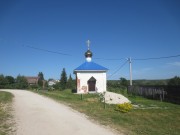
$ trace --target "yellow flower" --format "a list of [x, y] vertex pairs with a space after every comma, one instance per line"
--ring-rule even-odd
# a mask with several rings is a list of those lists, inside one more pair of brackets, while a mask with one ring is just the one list
[[132, 108], [133, 107], [131, 103], [125, 103], [121, 104], [117, 104], [115, 108], [116, 111], [123, 112], [124, 113], [129, 112]]

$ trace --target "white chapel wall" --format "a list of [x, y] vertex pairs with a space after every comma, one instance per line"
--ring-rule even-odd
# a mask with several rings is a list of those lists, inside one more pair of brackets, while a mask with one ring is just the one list
[[102, 92], [106, 91], [106, 73], [104, 72], [95, 72], [91, 73], [90, 71], [90, 73], [84, 72], [79, 72], [81, 73], [77, 73], [77, 78], [78, 80], [76, 81], [79, 81], [79, 84], [77, 84], [77, 93], [81, 93], [88, 92], [88, 80], [93, 76], [96, 80], [96, 88], [97, 92]]

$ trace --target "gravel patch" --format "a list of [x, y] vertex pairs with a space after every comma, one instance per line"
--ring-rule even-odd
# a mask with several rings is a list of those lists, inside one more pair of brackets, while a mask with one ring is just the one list
[[106, 92], [105, 95], [105, 102], [109, 104], [119, 104], [128, 103], [132, 103], [128, 100], [129, 99], [124, 96], [123, 95], [111, 92]]

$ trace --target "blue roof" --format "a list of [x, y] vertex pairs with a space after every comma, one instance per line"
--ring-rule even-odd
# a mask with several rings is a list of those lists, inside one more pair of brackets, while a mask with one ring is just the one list
[[108, 69], [100, 65], [93, 62], [86, 62], [84, 63], [75, 69], [74, 71], [92, 71], [90, 70], [95, 71], [107, 71]]

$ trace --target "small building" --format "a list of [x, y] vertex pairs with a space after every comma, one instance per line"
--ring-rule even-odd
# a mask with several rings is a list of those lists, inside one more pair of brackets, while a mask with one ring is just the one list
[[37, 85], [38, 83], [39, 77], [24, 77], [26, 78], [29, 85]]
[[75, 69], [74, 68], [74, 73], [76, 76], [77, 93], [92, 93], [99, 92], [97, 93], [105, 92], [106, 90], [106, 86], [107, 80], [106, 73], [108, 69], [94, 62], [92, 62], [92, 55], [93, 55], [89, 48], [90, 41], [88, 39], [88, 49], [85, 53], [85, 55], [86, 61], [81, 65]]

